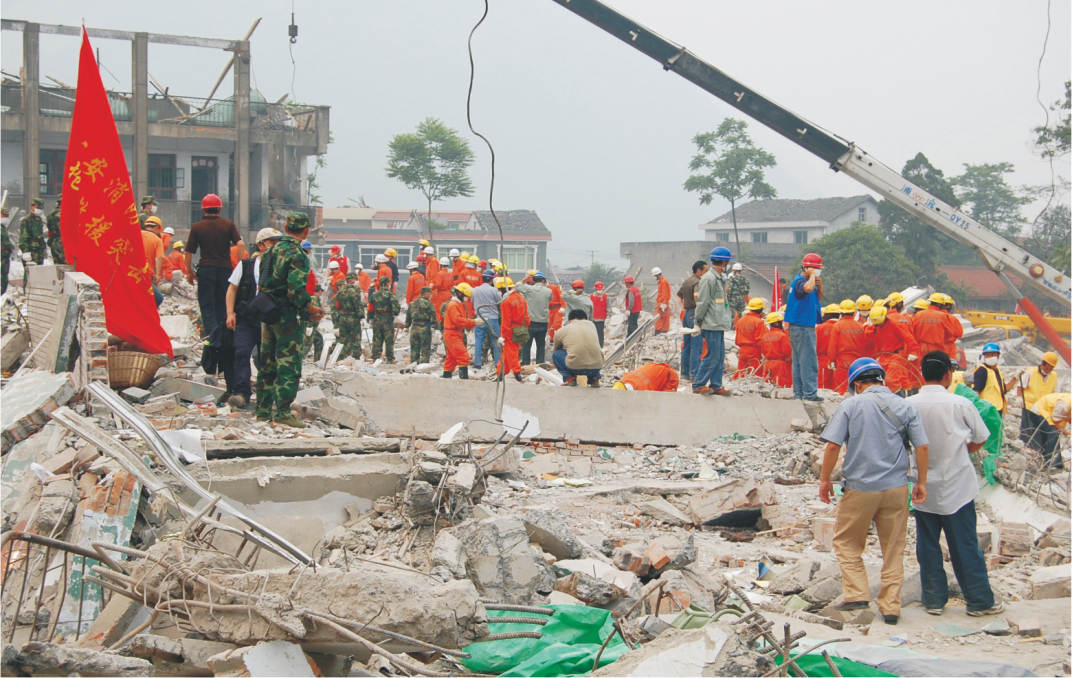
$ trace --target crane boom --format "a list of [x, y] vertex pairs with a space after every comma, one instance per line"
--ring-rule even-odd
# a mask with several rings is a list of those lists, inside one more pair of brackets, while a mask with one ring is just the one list
[[1072, 281], [1060, 271], [909, 181], [850, 142], [830, 133], [737, 81], [684, 48], [664, 38], [597, 0], [553, 0], [567, 9], [660, 63], [665, 69], [676, 73], [829, 163], [831, 169], [845, 173], [953, 239], [975, 250], [994, 273], [1011, 272], [1062, 305], [1072, 301]]

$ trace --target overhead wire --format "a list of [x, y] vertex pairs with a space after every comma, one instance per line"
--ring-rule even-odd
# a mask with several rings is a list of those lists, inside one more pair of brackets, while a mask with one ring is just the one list
[[[1051, 8], [1052, 0], [1047, 0], [1047, 8], [1046, 12], [1047, 24], [1042, 50], [1037, 64], [1036, 75], [1037, 82], [1036, 99], [1044, 114], [1044, 129], [1050, 126], [1049, 108], [1043, 103], [1041, 96], [1042, 83], [1041, 72], [1043, 61], [1047, 53], [1048, 41], [1052, 27]], [[1031, 236], [1040, 246], [1044, 246], [1037, 238], [1038, 221], [1049, 211], [1057, 192], [1056, 183], [1056, 174], [1054, 166], [1054, 154], [1051, 150], [1047, 155], [1051, 177], [1050, 188], [1050, 194], [1046, 204], [1032, 222]]]
[[471, 113], [471, 101], [475, 76], [475, 63], [473, 55], [472, 44], [473, 35], [487, 17], [489, 10], [488, 0], [484, 0], [484, 12], [477, 23], [472, 27], [468, 40], [468, 53], [470, 65], [470, 77], [466, 105], [466, 112], [467, 122], [471, 132], [483, 140], [488, 147], [490, 154], [490, 175], [489, 198], [489, 209], [499, 231], [500, 243], [498, 258], [503, 259], [505, 254], [504, 232], [500, 221], [495, 211], [493, 204], [495, 177], [495, 165], [496, 159], [494, 149], [489, 139], [475, 129], [472, 122]]

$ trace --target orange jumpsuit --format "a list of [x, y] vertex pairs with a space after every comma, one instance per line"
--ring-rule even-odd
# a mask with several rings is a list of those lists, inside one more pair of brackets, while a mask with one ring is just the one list
[[167, 259], [171, 264], [174, 270], [181, 271], [188, 278], [188, 271], [186, 270], [185, 259], [183, 253], [179, 251], [172, 251], [172, 253], [168, 255]]
[[446, 306], [446, 313], [443, 319], [444, 330], [443, 334], [446, 353], [446, 358], [444, 364], [444, 371], [453, 371], [455, 367], [468, 366], [470, 362], [470, 357], [465, 344], [464, 330], [475, 328], [476, 324], [474, 319], [470, 317], [465, 305], [456, 299], [452, 299]]
[[956, 343], [963, 335], [963, 327], [958, 318], [948, 311], [944, 310], [942, 312], [944, 321], [947, 329], [947, 341], [945, 351], [950, 357], [955, 359], [957, 355], [957, 348]]
[[511, 291], [504, 298], [499, 308], [501, 331], [501, 336], [506, 340], [502, 346], [502, 365], [506, 372], [520, 374], [521, 370], [519, 359], [519, 353], [520, 345], [513, 341], [513, 328], [521, 326], [527, 327], [530, 323], [527, 302], [521, 294]]
[[433, 257], [429, 257], [426, 261], [424, 275], [429, 284], [436, 279], [436, 277], [441, 269], [439, 262]]
[[829, 353], [829, 346], [832, 329], [838, 320], [837, 318], [831, 318], [820, 324], [816, 328], [816, 347], [819, 365], [819, 379], [818, 383], [819, 387], [831, 390], [835, 389], [834, 377], [834, 373], [828, 366], [832, 359]]
[[358, 274], [358, 285], [362, 290], [363, 294], [367, 299], [371, 283], [371, 277], [364, 270], [360, 270]]
[[458, 280], [462, 270], [465, 268], [466, 262], [459, 257], [453, 260], [452, 265], [451, 272], [455, 280]]
[[[389, 281], [392, 281], [392, 269], [386, 264], [382, 264], [377, 268], [376, 277], [376, 281], [378, 285], [379, 278], [384, 277], [388, 278]], [[394, 291], [393, 281], [391, 285], [391, 290]]]
[[921, 357], [933, 351], [946, 351], [949, 344], [950, 329], [946, 320], [948, 316], [940, 310], [934, 308], [930, 308], [919, 312], [913, 317], [914, 336], [919, 346], [919, 356]]
[[247, 250], [244, 247], [240, 249], [237, 244], [230, 247], [230, 257], [232, 266], [232, 270], [237, 266], [239, 261], [248, 258], [249, 254]]
[[679, 385], [679, 377], [677, 372], [665, 363], [649, 363], [636, 370], [624, 374], [620, 380], [622, 383], [632, 386], [634, 391], [676, 392]]
[[862, 325], [850, 316], [841, 319], [832, 327], [828, 349], [828, 355], [835, 366], [835, 372], [834, 376], [835, 388], [840, 394], [845, 394], [848, 386], [848, 367], [856, 360], [868, 354], [867, 347]]
[[[463, 282], [468, 283], [474, 289], [483, 284], [483, 279], [479, 271], [466, 265], [462, 270], [455, 284], [459, 284]], [[471, 316], [475, 317], [475, 310], [471, 298], [467, 298], [465, 304]]]
[[168, 249], [172, 240], [172, 235], [168, 233], [162, 233], [160, 236], [163, 246], [164, 252]]
[[443, 324], [443, 319], [441, 310], [444, 303], [445, 303], [451, 298], [451, 289], [454, 283], [452, 274], [449, 270], [443, 269], [438, 273], [437, 278], [433, 283], [432, 287], [433, 291], [432, 298], [432, 302], [436, 312], [439, 323]]
[[406, 294], [406, 300], [407, 304], [411, 304], [416, 298], [420, 296], [420, 291], [422, 287], [426, 286], [426, 281], [425, 277], [415, 270], [410, 272], [408, 280]]
[[788, 335], [783, 329], [772, 326], [759, 342], [764, 362], [761, 368], [762, 375], [769, 381], [781, 388], [787, 388], [792, 387], [792, 351]]
[[865, 338], [869, 345], [873, 347], [876, 359], [886, 372], [885, 384], [892, 391], [915, 388], [919, 385], [908, 368], [907, 356], [918, 352], [918, 345], [907, 324], [900, 320], [891, 320], [889, 315], [882, 325], [869, 325], [864, 328]]
[[733, 379], [749, 376], [746, 370], [752, 370], [752, 374], [758, 375], [761, 362], [762, 353], [760, 343], [767, 331], [766, 326], [761, 315], [754, 312], [748, 312], [738, 320], [736, 328], [736, 337], [735, 342], [738, 347], [738, 371], [734, 374]]
[[552, 292], [552, 299], [549, 303], [548, 338], [553, 343], [555, 332], [562, 327], [563, 321], [563, 309], [565, 305], [562, 296], [561, 286], [549, 283], [548, 287]]
[[[656, 301], [656, 319], [654, 329], [655, 332], [668, 332], [670, 327], [670, 309], [671, 289], [670, 285], [665, 276], [661, 276], [658, 282]], [[661, 307], [665, 304], [665, 309]]]

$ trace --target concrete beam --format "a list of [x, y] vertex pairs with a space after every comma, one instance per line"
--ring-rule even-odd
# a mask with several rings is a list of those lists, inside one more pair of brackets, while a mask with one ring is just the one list
[[[720, 436], [734, 434], [759, 435], [790, 432], [790, 420], [808, 417], [801, 401], [748, 397], [695, 396], [687, 393], [655, 393], [523, 385], [507, 384], [504, 411], [509, 421], [524, 421], [526, 415], [539, 419], [538, 435], [531, 425], [523, 437], [554, 440], [577, 439], [584, 442], [613, 444], [700, 445]], [[339, 393], [356, 399], [365, 407], [370, 418], [389, 435], [436, 437], [458, 422], [473, 422], [469, 429], [481, 440], [495, 440], [503, 432], [502, 426], [474, 420], [493, 420], [495, 411], [495, 384], [491, 382], [413, 378], [379, 378], [362, 373], [338, 371]]]
[[285, 440], [258, 441], [254, 440], [210, 441], [205, 444], [206, 453], [209, 459], [217, 459], [251, 457], [291, 456], [312, 455], [327, 456], [328, 447], [334, 447], [344, 454], [360, 454], [386, 452], [398, 452], [400, 448], [400, 438], [384, 438], [336, 437], [319, 439], [296, 438]]
[[235, 136], [234, 169], [234, 193], [233, 198], [236, 203], [236, 222], [247, 243], [252, 242], [250, 218], [250, 167], [252, 159], [250, 153], [250, 44], [248, 40], [241, 42], [239, 48], [235, 51], [234, 64], [234, 132]]
[[22, 99], [25, 122], [23, 156], [24, 205], [27, 210], [31, 199], [39, 197], [40, 193], [39, 175], [40, 171], [40, 115], [39, 94], [40, 40], [38, 23], [25, 23], [23, 31], [23, 86]]
[[[234, 50], [239, 42], [230, 40], [148, 33], [147, 37], [149, 42], [155, 43], [228, 50]], [[134, 41], [136, 36], [135, 32], [109, 29], [87, 28], [86, 31], [91, 38], [96, 38]], [[39, 32], [48, 34], [74, 36], [81, 36], [82, 31], [81, 27], [45, 24], [39, 24]], [[14, 31], [25, 31], [29, 23], [23, 21], [6, 19], [0, 22], [0, 29]]]
[[132, 45], [132, 110], [134, 141], [132, 157], [132, 176], [134, 197], [136, 201], [148, 194], [149, 184], [148, 153], [149, 137], [148, 108], [148, 33], [135, 33]]

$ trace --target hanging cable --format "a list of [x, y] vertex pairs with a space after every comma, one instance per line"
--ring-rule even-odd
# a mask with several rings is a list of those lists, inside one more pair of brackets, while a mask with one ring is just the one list
[[[1042, 49], [1038, 62], [1036, 74], [1037, 80], [1036, 99], [1044, 113], [1044, 129], [1049, 128], [1049, 109], [1043, 102], [1041, 98], [1041, 70], [1044, 58], [1046, 54], [1051, 27], [1051, 0], [1047, 0], [1047, 26]], [[1039, 221], [1049, 210], [1056, 195], [1056, 180], [1054, 164], [1055, 153], [1051, 152], [1047, 153], [1051, 177], [1050, 194], [1046, 204], [1032, 222], [1031, 231], [1031, 237], [1046, 251], [1045, 246], [1038, 239], [1036, 234]]]
[[296, 102], [297, 98], [295, 94], [294, 88], [296, 76], [296, 63], [293, 54], [293, 46], [296, 42], [298, 33], [298, 27], [294, 20], [295, 12], [294, 0], [292, 0], [292, 14], [291, 23], [288, 30], [289, 40], [288, 49], [292, 63], [292, 76], [290, 92], [292, 102]]
[[498, 228], [500, 239], [498, 258], [501, 260], [505, 258], [505, 249], [503, 229], [493, 205], [493, 201], [495, 177], [495, 154], [494, 149], [490, 141], [473, 127], [471, 116], [471, 103], [475, 74], [475, 65], [472, 48], [472, 39], [475, 32], [486, 18], [489, 10], [488, 0], [484, 0], [484, 13], [471, 30], [468, 41], [468, 52], [470, 64], [470, 78], [466, 106], [467, 122], [472, 133], [482, 139], [488, 147], [491, 157], [490, 166], [489, 209]]

